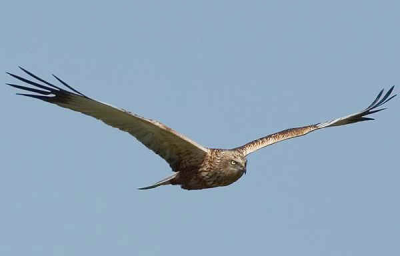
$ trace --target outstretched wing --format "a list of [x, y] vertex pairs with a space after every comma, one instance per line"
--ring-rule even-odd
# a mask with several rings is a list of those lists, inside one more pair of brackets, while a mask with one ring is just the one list
[[374, 119], [366, 116], [383, 110], [386, 108], [376, 109], [381, 106], [396, 96], [391, 94], [395, 86], [392, 86], [382, 99], [381, 97], [384, 91], [383, 88], [374, 101], [365, 109], [357, 113], [353, 114], [326, 122], [316, 124], [312, 125], [284, 130], [250, 142], [242, 146], [234, 149], [237, 150], [242, 151], [245, 156], [260, 149], [278, 142], [289, 139], [305, 135], [313, 131], [324, 128], [329, 127], [345, 125], [349, 124], [363, 121], [374, 120]]
[[125, 110], [114, 107], [108, 104], [97, 101], [86, 96], [73, 88], [57, 77], [53, 75], [58, 81], [67, 88], [63, 89], [48, 82], [40, 78], [28, 71], [20, 67], [24, 72], [39, 82], [34, 81], [9, 73], [7, 73], [13, 77], [34, 87], [29, 87], [8, 83], [7, 85], [33, 93], [33, 94], [17, 93], [21, 95], [38, 99], [91, 116], [98, 119], [111, 126], [129, 133], [146, 146], [167, 161], [173, 170], [176, 171], [176, 167], [183, 161], [195, 165], [200, 163], [209, 150], [179, 133], [157, 121], [141, 117]]

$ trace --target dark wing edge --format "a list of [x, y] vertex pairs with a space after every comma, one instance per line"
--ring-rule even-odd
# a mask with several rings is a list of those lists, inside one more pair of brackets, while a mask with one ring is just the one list
[[387, 108], [383, 108], [377, 109], [395, 97], [398, 94], [392, 95], [393, 90], [395, 86], [392, 86], [383, 97], [384, 89], [381, 90], [373, 102], [365, 109], [359, 112], [343, 117], [331, 120], [326, 122], [295, 128], [284, 130], [258, 139], [250, 142], [242, 146], [232, 149], [240, 151], [245, 155], [247, 155], [267, 146], [274, 144], [278, 142], [297, 137], [305, 135], [313, 131], [324, 128], [345, 125], [364, 121], [375, 120], [372, 118], [366, 116], [376, 113], [386, 109]]
[[90, 98], [73, 88], [56, 76], [53, 75], [59, 82], [71, 91], [64, 89], [42, 79], [23, 68], [18, 67], [24, 72], [39, 82], [27, 79], [11, 73], [6, 73], [16, 79], [32, 86], [32, 87], [23, 86], [11, 83], [6, 84], [13, 87], [30, 93], [16, 93], [19, 95], [38, 99], [91, 116], [102, 121], [111, 126], [127, 132], [132, 135], [147, 147], [166, 160], [173, 169], [182, 157], [191, 157], [195, 161], [201, 161], [208, 152], [208, 149], [172, 129], [157, 121], [138, 116], [123, 109], [114, 107], [106, 103], [100, 102]]
[[375, 99], [368, 107], [361, 111], [347, 116], [335, 119], [322, 123], [317, 124], [318, 128], [323, 128], [337, 126], [345, 125], [364, 121], [374, 120], [374, 118], [367, 117], [368, 115], [379, 112], [386, 109], [387, 108], [383, 108], [377, 109], [392, 99], [397, 96], [397, 94], [393, 95], [391, 95], [393, 91], [395, 86], [392, 86], [382, 98], [382, 96], [384, 92], [384, 89], [381, 90]]
[[40, 89], [38, 89], [25, 86], [21, 86], [16, 84], [6, 83], [8, 85], [15, 88], [30, 92], [37, 93], [37, 94], [16, 93], [18, 95], [25, 96], [42, 100], [50, 103], [57, 104], [67, 101], [68, 96], [74, 96], [83, 97], [89, 100], [93, 100], [78, 91], [67, 84], [59, 78], [57, 76], [53, 75], [55, 78], [73, 92], [70, 92], [52, 84], [44, 80], [23, 68], [18, 67], [23, 71], [30, 76], [47, 85], [42, 85], [38, 83], [8, 72], [5, 72], [9, 75], [21, 81], [36, 87]]

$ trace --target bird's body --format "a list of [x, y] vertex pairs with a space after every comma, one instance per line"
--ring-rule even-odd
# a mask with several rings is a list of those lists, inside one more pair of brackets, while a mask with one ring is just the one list
[[305, 135], [313, 131], [328, 127], [339, 126], [373, 119], [365, 116], [384, 110], [378, 108], [397, 95], [391, 96], [394, 86], [382, 97], [383, 89], [378, 95], [371, 105], [362, 111], [330, 121], [286, 130], [257, 139], [235, 149], [212, 149], [204, 147], [179, 133], [155, 120], [148, 119], [90, 98], [76, 90], [55, 76], [58, 81], [71, 91], [66, 90], [52, 84], [21, 68], [24, 72], [39, 82], [34, 81], [9, 73], [13, 77], [34, 87], [29, 87], [13, 84], [8, 85], [35, 94], [19, 94], [21, 95], [38, 99], [94, 117], [113, 127], [129, 133], [154, 152], [164, 159], [170, 166], [174, 174], [150, 186], [140, 189], [149, 189], [168, 184], [175, 185], [180, 185], [182, 189], [195, 190], [231, 185], [246, 173], [247, 155], [265, 147], [281, 141]]
[[[182, 188], [190, 190], [199, 189], [210, 188], [229, 185], [238, 180], [246, 171], [246, 167], [247, 161], [244, 155], [240, 152], [231, 150], [217, 149], [209, 149], [209, 153], [204, 158], [203, 162], [198, 166], [194, 166], [191, 168], [185, 169], [183, 168], [179, 170], [175, 178], [171, 180], [171, 184], [179, 184]], [[236, 164], [231, 164], [233, 160]]]

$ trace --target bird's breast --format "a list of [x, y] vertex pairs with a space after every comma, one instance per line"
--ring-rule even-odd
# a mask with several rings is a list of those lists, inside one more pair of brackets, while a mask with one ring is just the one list
[[243, 174], [243, 172], [234, 172], [225, 170], [213, 169], [209, 170], [200, 171], [199, 175], [202, 180], [206, 183], [208, 187], [213, 187], [226, 186], [231, 184], [239, 179]]

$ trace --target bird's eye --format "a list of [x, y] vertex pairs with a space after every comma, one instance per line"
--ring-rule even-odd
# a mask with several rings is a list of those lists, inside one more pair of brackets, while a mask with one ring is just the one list
[[230, 161], [231, 165], [236, 165], [238, 163], [236, 161], [232, 160], [231, 159], [231, 163]]

